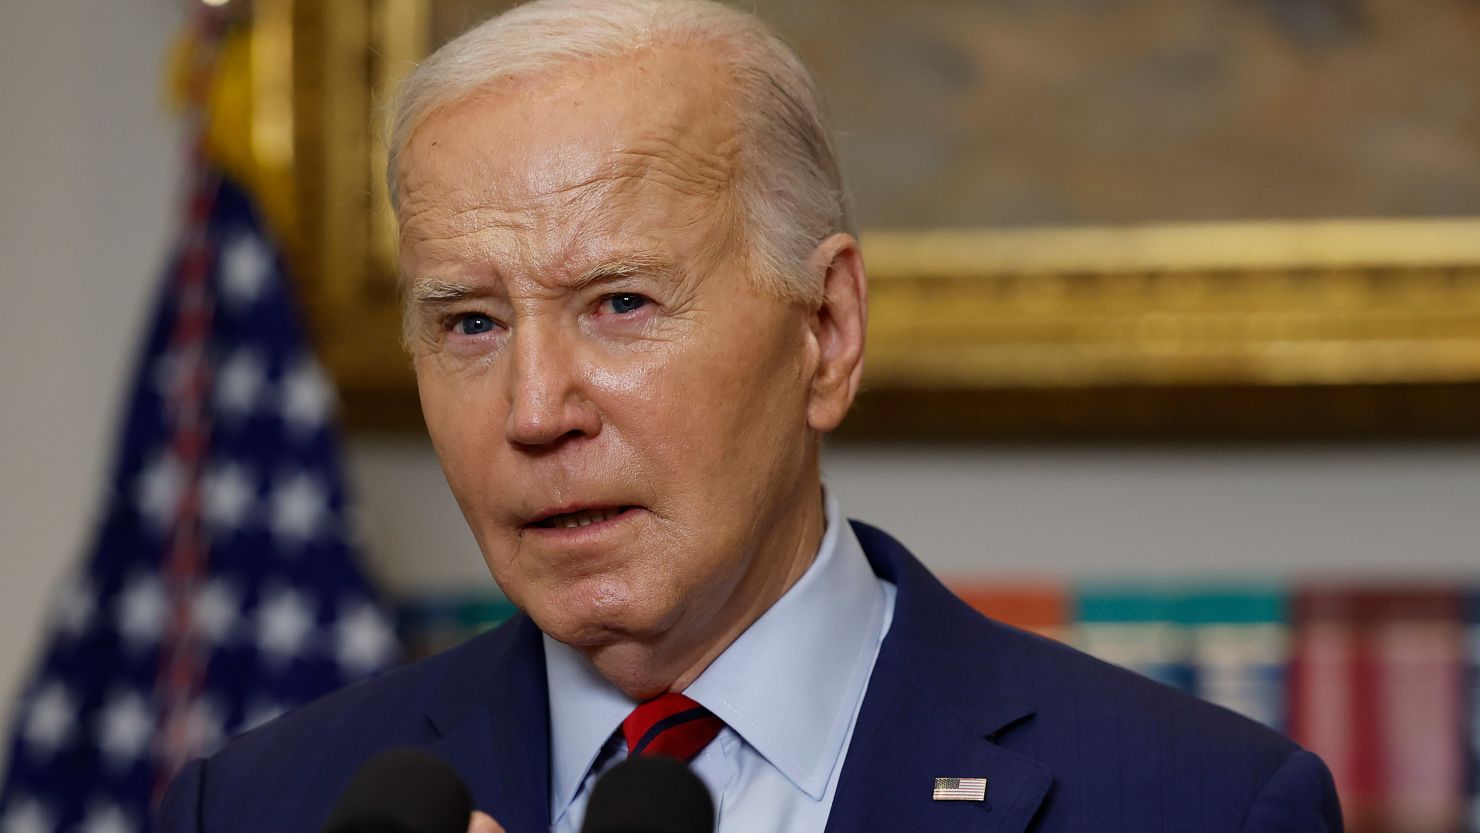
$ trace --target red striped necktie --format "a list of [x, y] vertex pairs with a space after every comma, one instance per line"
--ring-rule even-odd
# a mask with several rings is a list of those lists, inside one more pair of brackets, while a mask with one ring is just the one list
[[665, 755], [687, 762], [699, 753], [718, 733], [724, 726], [724, 722], [688, 696], [676, 693], [666, 693], [637, 706], [622, 723], [621, 730], [626, 742], [629, 756], [644, 755]]

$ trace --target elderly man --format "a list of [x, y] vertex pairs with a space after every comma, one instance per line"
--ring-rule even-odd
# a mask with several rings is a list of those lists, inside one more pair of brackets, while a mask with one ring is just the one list
[[[524, 615], [466, 645], [288, 715], [184, 770], [164, 806], [165, 831], [314, 831], [356, 766], [387, 746], [421, 746], [456, 766], [477, 798], [473, 831], [578, 831], [594, 779], [626, 755], [660, 751], [686, 759], [714, 793], [720, 831], [1188, 831], [1338, 831], [1341, 825], [1329, 776], [1318, 760], [1278, 734], [1067, 649], [982, 619], [940, 586], [903, 547], [876, 529], [847, 522], [819, 478], [820, 442], [844, 417], [860, 384], [867, 286], [832, 143], [812, 81], [796, 57], [751, 16], [706, 0], [539, 0], [484, 23], [438, 51], [406, 81], [392, 131], [390, 177], [400, 219], [407, 333], [427, 425], [454, 494], [497, 582]], [[936, 778], [967, 779], [939, 791]]]

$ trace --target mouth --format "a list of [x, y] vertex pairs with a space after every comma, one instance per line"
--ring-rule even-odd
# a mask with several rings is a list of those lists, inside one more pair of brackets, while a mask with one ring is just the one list
[[566, 530], [603, 524], [616, 520], [627, 513], [637, 511], [637, 506], [605, 506], [603, 507], [589, 507], [552, 513], [526, 524], [526, 529], [545, 529]]

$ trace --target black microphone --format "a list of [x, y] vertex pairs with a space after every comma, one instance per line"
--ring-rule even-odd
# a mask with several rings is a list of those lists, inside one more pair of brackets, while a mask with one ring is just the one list
[[336, 803], [320, 833], [467, 833], [473, 809], [471, 796], [458, 774], [450, 765], [425, 752], [409, 747], [382, 752], [369, 760], [354, 775]]
[[597, 780], [587, 807], [580, 833], [713, 833], [715, 823], [713, 802], [706, 786], [684, 763], [672, 758], [655, 755], [632, 757], [615, 766]]

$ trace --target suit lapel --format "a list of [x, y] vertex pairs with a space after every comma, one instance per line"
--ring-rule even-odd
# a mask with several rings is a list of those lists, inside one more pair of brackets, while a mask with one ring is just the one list
[[[877, 530], [854, 524], [876, 573], [897, 585], [895, 615], [875, 666], [840, 778], [826, 833], [898, 833], [902, 831], [970, 830], [985, 833], [1020, 833], [1026, 829], [1054, 781], [1048, 767], [1001, 744], [1013, 727], [1034, 714], [1031, 695], [1012, 672], [1004, 654], [993, 650], [977, 615], [952, 596], [898, 544]], [[986, 777], [988, 785], [985, 801], [933, 801], [932, 788], [936, 777]]]
[[[968, 830], [983, 833], [1022, 833], [1053, 783], [1048, 767], [996, 744], [952, 715], [939, 700], [911, 686], [894, 703], [902, 712], [868, 739], [855, 734], [854, 743], [862, 746], [850, 749], [826, 833], [885, 833]], [[986, 778], [987, 789], [985, 801], [933, 801], [933, 780], [939, 777]]]
[[[854, 527], [876, 573], [897, 586], [894, 618], [877, 659], [843, 767], [825, 833], [891, 833], [968, 830], [978, 833], [1024, 833], [1054, 780], [1047, 766], [1013, 751], [1003, 742], [1014, 726], [1034, 715], [1031, 694], [1015, 677], [1007, 651], [994, 650], [992, 632], [979, 617], [938, 583], [903, 547], [880, 531], [856, 522]], [[549, 720], [543, 650], [537, 627], [523, 615], [478, 639], [440, 683], [427, 716], [437, 736], [429, 750], [454, 766], [467, 780], [477, 807], [495, 816], [510, 833], [545, 833], [549, 828]], [[985, 777], [988, 781], [986, 801], [933, 802], [931, 790], [935, 777]]]
[[462, 774], [473, 794], [476, 807], [494, 816], [509, 833], [543, 833], [549, 829], [549, 723], [543, 651], [538, 630], [523, 614], [493, 634], [479, 638], [489, 640], [480, 651], [470, 652], [448, 678], [436, 702], [428, 711], [428, 717], [439, 737], [429, 751], [445, 760]]

